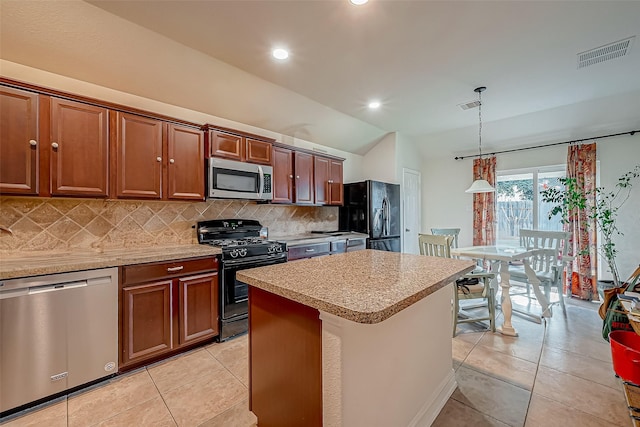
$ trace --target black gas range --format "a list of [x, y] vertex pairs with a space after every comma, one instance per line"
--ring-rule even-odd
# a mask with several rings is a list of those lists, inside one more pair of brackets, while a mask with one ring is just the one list
[[207, 244], [221, 248], [221, 266], [219, 284], [220, 308], [220, 341], [224, 341], [230, 338], [247, 332], [248, 324], [248, 286], [236, 280], [236, 271], [244, 269], [258, 267], [286, 262], [287, 258], [285, 244], [261, 238], [260, 233], [262, 226], [257, 220], [223, 219], [197, 222], [197, 235], [199, 244]]

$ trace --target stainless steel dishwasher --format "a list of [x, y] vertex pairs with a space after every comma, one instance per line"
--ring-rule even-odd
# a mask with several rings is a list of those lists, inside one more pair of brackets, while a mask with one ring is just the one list
[[117, 315], [118, 303], [117, 298], [118, 268], [108, 268], [0, 281], [0, 413], [116, 373], [117, 369], [118, 328]]

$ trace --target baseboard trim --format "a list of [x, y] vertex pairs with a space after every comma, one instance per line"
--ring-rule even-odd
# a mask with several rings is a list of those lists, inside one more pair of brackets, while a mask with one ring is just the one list
[[455, 372], [452, 368], [448, 376], [445, 378], [436, 391], [425, 403], [408, 425], [408, 427], [426, 427], [431, 426], [448, 400], [458, 386], [455, 377]]

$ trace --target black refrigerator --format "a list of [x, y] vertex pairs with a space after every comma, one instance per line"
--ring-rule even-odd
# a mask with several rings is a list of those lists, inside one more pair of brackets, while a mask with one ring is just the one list
[[368, 234], [367, 248], [395, 252], [401, 252], [400, 221], [400, 185], [369, 180], [361, 182], [344, 184], [344, 206], [340, 208], [339, 217], [340, 229]]

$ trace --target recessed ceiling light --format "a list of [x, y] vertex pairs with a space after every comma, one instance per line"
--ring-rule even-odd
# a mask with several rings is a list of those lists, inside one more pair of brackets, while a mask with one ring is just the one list
[[382, 104], [378, 101], [371, 101], [370, 103], [369, 101], [368, 107], [371, 109], [376, 109], [380, 107], [381, 105]]
[[277, 49], [273, 49], [272, 54], [274, 58], [281, 60], [287, 59], [289, 55], [289, 52], [286, 50], [282, 48], [275, 48]]
[[351, 3], [355, 5], [362, 5], [368, 2], [368, 0], [350, 0]]

